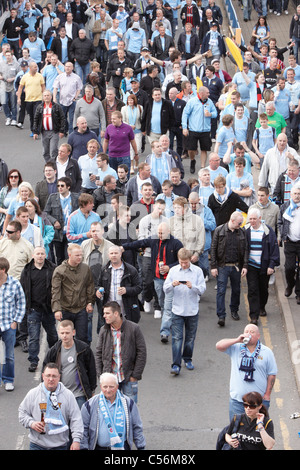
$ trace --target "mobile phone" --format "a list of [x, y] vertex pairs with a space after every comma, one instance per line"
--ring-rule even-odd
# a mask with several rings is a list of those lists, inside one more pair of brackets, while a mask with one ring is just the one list
[[179, 283], [184, 284], [188, 283], [186, 282], [188, 281], [179, 281]]

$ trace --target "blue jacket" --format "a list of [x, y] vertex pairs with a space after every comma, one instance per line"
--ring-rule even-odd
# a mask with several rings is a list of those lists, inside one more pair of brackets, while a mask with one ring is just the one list
[[[211, 119], [217, 117], [217, 111], [212, 100], [208, 98], [208, 100], [204, 103], [197, 97], [196, 97], [189, 100], [183, 111], [182, 118], [182, 129], [188, 129], [194, 132], [210, 132], [211, 128]], [[205, 108], [211, 113], [211, 116], [205, 118], [204, 114]]]

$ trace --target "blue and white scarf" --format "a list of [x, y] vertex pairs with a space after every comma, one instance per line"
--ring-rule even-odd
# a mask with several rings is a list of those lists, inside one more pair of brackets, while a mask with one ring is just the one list
[[109, 436], [111, 447], [111, 449], [124, 450], [124, 445], [126, 438], [126, 426], [128, 411], [126, 406], [124, 406], [126, 402], [124, 398], [118, 390], [117, 391], [115, 402], [116, 401], [114, 412], [114, 415], [112, 416], [108, 406], [108, 404], [103, 392], [100, 393], [99, 398], [99, 410], [102, 414], [106, 425]]
[[47, 425], [47, 433], [50, 435], [59, 434], [68, 430], [69, 428], [65, 421], [59, 406], [57, 398], [57, 393], [60, 391], [61, 385], [59, 384], [56, 390], [53, 392], [48, 391], [43, 382], [42, 386], [45, 394], [47, 398], [47, 406], [45, 416], [45, 422]]
[[300, 205], [295, 203], [291, 198], [290, 202], [289, 206], [288, 206], [283, 215], [284, 218], [289, 221], [292, 222], [295, 215], [295, 212], [298, 208], [299, 210]]
[[259, 340], [258, 340], [255, 351], [250, 355], [250, 358], [248, 355], [250, 352], [246, 346], [246, 345], [242, 344], [241, 347], [241, 355], [242, 357], [240, 366], [239, 370], [244, 371], [245, 373], [244, 380], [248, 382], [252, 382], [254, 381], [253, 376], [255, 369], [254, 367], [255, 361], [259, 355], [261, 348], [261, 344]]

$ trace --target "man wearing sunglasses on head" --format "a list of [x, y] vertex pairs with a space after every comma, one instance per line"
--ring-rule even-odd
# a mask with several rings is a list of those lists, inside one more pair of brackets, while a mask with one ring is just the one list
[[268, 410], [270, 405], [270, 398], [277, 374], [277, 364], [273, 353], [271, 349], [261, 343], [260, 338], [260, 333], [257, 325], [252, 324], [248, 324], [245, 328], [243, 333], [235, 338], [226, 338], [217, 342], [216, 347], [218, 351], [224, 352], [230, 356], [231, 360], [230, 395], [229, 416], [231, 420], [235, 414], [244, 414], [243, 396], [248, 393], [256, 391], [263, 397], [263, 404]]

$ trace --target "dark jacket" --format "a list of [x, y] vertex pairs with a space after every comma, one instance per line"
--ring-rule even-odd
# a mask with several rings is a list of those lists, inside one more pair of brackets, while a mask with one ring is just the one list
[[152, 48], [154, 57], [155, 57], [160, 60], [166, 60], [169, 55], [169, 48], [173, 46], [175, 46], [174, 40], [173, 40], [172, 36], [166, 35], [164, 36], [165, 40], [165, 46], [163, 50], [160, 34], [154, 38], [154, 39]]
[[20, 31], [16, 31], [16, 27], [20, 27], [22, 32], [23, 31], [28, 27], [28, 24], [17, 16], [13, 22], [10, 16], [4, 21], [3, 29], [2, 27], [2, 33], [6, 35], [7, 39], [15, 39], [19, 37], [20, 33]]
[[289, 230], [291, 221], [282, 216], [286, 213], [285, 212], [290, 204], [290, 201], [285, 202], [282, 206], [281, 204], [278, 220], [278, 230], [280, 235], [279, 237], [281, 241], [285, 242], [288, 238]]
[[[71, 191], [75, 193], [79, 193], [81, 188], [82, 182], [81, 172], [79, 168], [77, 160], [73, 158], [69, 158], [69, 159], [65, 172], [65, 176], [70, 178], [72, 182], [71, 189]], [[50, 161], [56, 164], [56, 159], [50, 159]]]
[[[121, 281], [120, 286], [126, 288], [126, 294], [122, 295], [122, 299], [127, 319], [135, 323], [138, 323], [140, 319], [140, 314], [138, 296], [142, 290], [142, 283], [136, 268], [125, 262], [124, 262], [124, 273]], [[106, 266], [102, 269], [100, 277], [98, 281], [98, 286], [104, 287], [104, 291], [103, 306], [108, 300], [110, 291], [111, 281], [111, 273], [110, 262], [108, 262]]]
[[[131, 321], [124, 319], [121, 328], [121, 338], [122, 366], [126, 383], [132, 377], [140, 381], [146, 364], [147, 353], [145, 339], [139, 326]], [[110, 325], [104, 325], [100, 330], [96, 347], [95, 357], [96, 361], [96, 367], [98, 376], [105, 372], [112, 372], [113, 338]]]
[[[276, 269], [274, 268], [280, 265], [280, 256], [278, 242], [276, 235], [272, 228], [266, 224], [262, 224], [264, 229], [264, 232], [262, 240], [262, 249], [261, 262], [260, 273], [266, 274], [268, 268]], [[250, 249], [251, 235], [251, 231], [250, 224], [247, 224], [245, 228], [247, 239], [249, 249]]]
[[[126, 250], [129, 250], [150, 247], [151, 249], [151, 268], [154, 278], [156, 271], [156, 261], [159, 254], [160, 239], [156, 238], [148, 237], [148, 238], [141, 240], [134, 241], [130, 243], [124, 243], [122, 247]], [[171, 268], [172, 267], [178, 264], [178, 258], [177, 253], [183, 246], [182, 242], [170, 235], [170, 237], [164, 241], [165, 247], [165, 264]]]
[[[193, 57], [195, 55], [199, 52], [200, 44], [199, 36], [197, 34], [193, 33], [191, 34], [190, 43], [190, 51], [189, 56]], [[186, 34], [187, 33], [183, 32], [179, 35], [178, 42], [178, 49], [183, 55], [188, 54], [185, 47], [186, 45]]]
[[[76, 367], [80, 384], [87, 400], [91, 398], [97, 386], [97, 378], [94, 354], [89, 346], [84, 342], [75, 338], [74, 339], [75, 347], [77, 355]], [[61, 351], [62, 343], [60, 339], [55, 345], [50, 348], [45, 357], [43, 364], [43, 369], [48, 362], [56, 363], [59, 367], [59, 370], [61, 370]]]
[[[52, 118], [53, 130], [56, 133], [61, 133], [65, 134], [66, 131], [65, 126], [66, 122], [64, 114], [62, 108], [59, 104], [52, 101], [51, 114]], [[43, 130], [43, 118], [44, 102], [43, 102], [37, 106], [34, 116], [33, 133], [39, 135]]]
[[161, 83], [159, 77], [157, 77], [153, 78], [148, 75], [144, 77], [143, 77], [140, 82], [140, 89], [147, 93], [148, 99], [152, 100], [152, 92], [153, 88], [161, 88]]
[[[300, 37], [300, 16], [294, 15], [291, 21], [290, 26], [289, 34], [289, 38], [295, 38], [299, 39]], [[297, 16], [297, 18], [296, 20], [294, 16]]]
[[[47, 202], [45, 206], [44, 211], [47, 215], [49, 220], [53, 226], [56, 221], [59, 222], [62, 228], [60, 229], [55, 229], [54, 240], [59, 242], [63, 241], [63, 236], [64, 218], [59, 193], [54, 193], [49, 196]], [[78, 209], [78, 200], [79, 194], [71, 192], [71, 202], [72, 212]]]
[[[211, 253], [211, 269], [215, 269], [219, 267], [223, 267], [225, 265], [226, 243], [229, 229], [228, 226], [228, 222], [215, 229], [212, 241], [210, 255]], [[238, 265], [240, 270], [243, 268], [247, 268], [248, 264], [249, 252], [247, 236], [245, 231], [242, 227], [237, 230], [238, 242]]]
[[[86, 24], [88, 18], [85, 14], [85, 10], [86, 11], [88, 7], [85, 3], [81, 1], [80, 4], [80, 23]], [[73, 14], [73, 21], [79, 22], [78, 21], [76, 18], [76, 16], [77, 6], [75, 1], [72, 1], [70, 4], [71, 13]]]
[[[51, 45], [51, 49], [58, 57], [59, 61], [63, 60], [62, 59], [62, 43], [60, 37], [55, 37], [52, 42]], [[72, 41], [69, 37], [68, 39], [67, 46], [68, 55], [68, 59], [70, 56], [70, 48]]]
[[[109, 60], [107, 68], [107, 76], [106, 80], [110, 79], [107, 77], [112, 77], [112, 81], [113, 87], [119, 89], [121, 82], [123, 78], [124, 69], [128, 67], [132, 68], [132, 62], [129, 58], [125, 56], [124, 61], [122, 62], [121, 63], [117, 55], [116, 57], [111, 60]], [[116, 75], [116, 73], [119, 68], [121, 71], [120, 75]]]
[[212, 211], [215, 217], [217, 226], [221, 225], [229, 221], [231, 214], [237, 209], [247, 213], [249, 208], [245, 202], [235, 193], [231, 192], [226, 201], [221, 205], [216, 199], [213, 192], [209, 197], [208, 202], [208, 206]]
[[[29, 314], [31, 307], [32, 309], [31, 296], [31, 277], [32, 267], [34, 264], [34, 260], [32, 260], [25, 265], [21, 273], [20, 282], [24, 291], [26, 302], [26, 313]], [[54, 263], [47, 259], [45, 259], [45, 267], [47, 268], [46, 277], [46, 291], [47, 295], [45, 308], [46, 307], [49, 314], [53, 314], [51, 307], [51, 284], [53, 272], [56, 267]]]
[[[162, 98], [162, 104], [160, 116], [161, 118], [161, 134], [167, 134], [170, 128], [174, 127], [175, 116], [172, 104], [166, 99]], [[141, 128], [142, 132], [146, 131], [146, 135], [150, 135], [151, 129], [151, 117], [152, 113], [153, 101], [151, 100], [149, 108], [149, 112]]]
[[218, 101], [224, 87], [224, 85], [221, 79], [215, 76], [210, 80], [210, 84], [208, 77], [204, 76], [202, 79], [203, 85], [204, 86], [208, 88], [210, 93], [209, 97], [213, 102], [214, 104]]
[[[192, 5], [193, 21], [193, 26], [200, 26], [200, 17], [199, 13], [198, 8], [196, 5]], [[180, 17], [182, 21], [183, 26], [185, 26], [187, 17], [187, 5], [185, 4], [182, 8], [181, 10]], [[185, 15], [184, 19], [183, 16], [183, 15]]]
[[82, 39], [78, 37], [72, 41], [72, 43], [70, 47], [70, 55], [69, 59], [72, 61], [76, 60], [77, 61], [79, 65], [85, 65], [87, 64], [94, 59], [95, 55], [95, 48], [92, 41], [86, 37]]
[[[202, 54], [208, 51], [210, 47], [209, 44], [210, 36], [210, 32], [208, 32], [203, 39], [202, 45], [201, 48], [201, 52]], [[218, 45], [221, 56], [225, 56], [226, 52], [226, 48], [225, 43], [221, 35], [218, 35], [217, 41], [218, 39]]]

